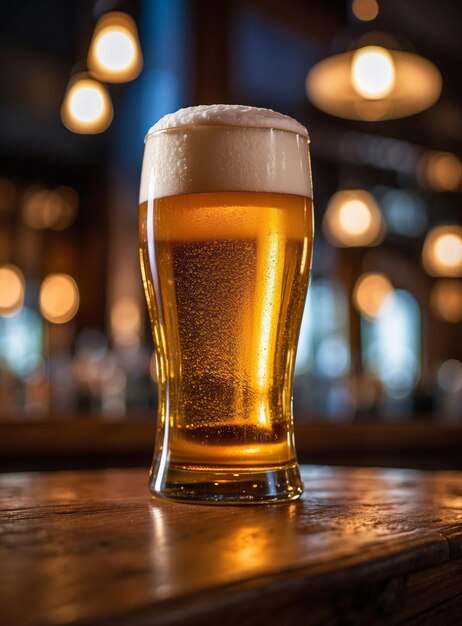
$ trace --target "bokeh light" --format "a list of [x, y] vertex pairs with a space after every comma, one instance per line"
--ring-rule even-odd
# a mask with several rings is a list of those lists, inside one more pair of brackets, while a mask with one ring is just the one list
[[379, 316], [384, 305], [388, 297], [394, 291], [391, 283], [385, 275], [378, 273], [366, 273], [359, 277], [355, 285], [353, 292], [353, 303], [358, 311], [367, 318], [373, 319]]
[[462, 240], [454, 234], [447, 234], [443, 235], [436, 241], [434, 249], [435, 255], [442, 264], [451, 267], [459, 265], [462, 260]]
[[40, 291], [39, 300], [41, 312], [44, 318], [53, 323], [60, 324], [70, 321], [76, 314], [78, 310], [80, 301], [79, 292], [77, 285], [73, 278], [66, 274], [50, 274], [43, 282]]
[[370, 226], [371, 220], [371, 214], [367, 205], [360, 200], [356, 200], [352, 199], [347, 201], [340, 207], [339, 214], [339, 223], [343, 230], [353, 235], [361, 235], [365, 233]]
[[88, 59], [89, 67], [96, 76], [106, 82], [124, 82], [132, 80], [138, 76], [142, 68], [142, 57], [136, 25], [132, 18], [125, 13], [117, 12], [111, 12], [102, 16], [96, 26], [89, 52]]
[[347, 374], [350, 366], [350, 349], [346, 338], [336, 335], [331, 335], [323, 339], [320, 343], [316, 352], [315, 359], [315, 363], [317, 371], [327, 378], [337, 378]]
[[418, 236], [424, 233], [428, 224], [428, 219], [427, 212], [424, 200], [420, 195], [412, 191], [408, 190], [385, 188], [374, 188], [374, 194], [377, 193], [387, 227], [387, 231], [401, 236], [414, 237]]
[[420, 316], [420, 310], [417, 301], [410, 292], [398, 289], [387, 295], [380, 307], [380, 314], [374, 319], [369, 319], [363, 315], [361, 319], [361, 337], [363, 361], [367, 371], [378, 377], [387, 396], [395, 400], [399, 400], [408, 396], [419, 379], [420, 373], [420, 351], [421, 347]]
[[442, 76], [438, 69], [427, 59], [412, 53], [395, 50], [389, 50], [380, 46], [365, 46], [356, 50], [342, 53], [324, 59], [313, 66], [306, 77], [306, 92], [313, 104], [326, 113], [342, 118], [369, 121], [392, 119], [409, 116], [424, 110], [436, 102], [441, 94], [442, 84]]
[[104, 111], [104, 98], [101, 91], [93, 85], [88, 84], [86, 85], [80, 85], [73, 90], [70, 96], [70, 104], [69, 102], [70, 111], [74, 118], [83, 123], [91, 123], [102, 116]]
[[373, 20], [377, 17], [379, 10], [377, 0], [353, 0], [352, 6], [352, 10], [353, 14], [358, 20], [365, 21], [369, 21]]
[[457, 191], [462, 189], [462, 161], [454, 154], [446, 152], [431, 151], [425, 153], [419, 161], [417, 172], [419, 180], [422, 185], [435, 191]]
[[79, 207], [79, 197], [75, 189], [69, 186], [60, 186], [52, 191], [52, 196], [54, 200], [56, 208], [53, 223], [49, 226], [53, 230], [60, 231], [65, 229], [72, 225], [76, 218]]
[[130, 34], [120, 29], [113, 28], [102, 33], [101, 32], [95, 44], [95, 53], [101, 65], [109, 71], [118, 73], [125, 70], [132, 64], [136, 54], [136, 49], [132, 38]]
[[367, 46], [356, 51], [352, 59], [351, 72], [351, 78], [354, 89], [358, 94], [364, 98], [373, 100], [383, 98], [390, 94], [393, 89], [395, 82], [395, 68], [393, 59], [390, 53], [384, 48], [377, 46]]
[[362, 190], [344, 190], [336, 193], [330, 200], [324, 217], [323, 226], [324, 233], [331, 243], [338, 246], [364, 246], [377, 245], [383, 239], [384, 231], [384, 226], [380, 211], [376, 202], [372, 195]]
[[8, 317], [17, 313], [22, 307], [24, 300], [24, 278], [20, 270], [15, 265], [9, 265], [0, 266], [0, 316]]
[[445, 391], [449, 393], [456, 393], [462, 389], [462, 363], [456, 359], [449, 359], [442, 363], [438, 370], [437, 377], [437, 381], [440, 387]]
[[60, 231], [70, 226], [75, 220], [78, 210], [79, 201], [77, 193], [72, 187], [62, 186], [53, 190], [49, 190], [35, 187], [28, 188], [24, 194], [22, 205], [22, 215], [25, 223], [30, 227], [36, 229], [44, 229], [48, 228], [53, 230]]
[[67, 128], [73, 132], [84, 134], [93, 134], [100, 133], [107, 129], [112, 120], [113, 114], [112, 102], [107, 88], [95, 79], [82, 76], [78, 76], [72, 81], [66, 93], [61, 112], [62, 121]]
[[0, 362], [4, 362], [11, 371], [16, 375], [20, 377], [30, 376], [40, 365], [42, 361], [42, 347], [43, 343], [42, 328], [42, 323], [39, 315], [33, 310], [23, 306], [15, 315], [8, 317], [0, 317]]
[[457, 323], [462, 321], [462, 281], [455, 279], [439, 279], [433, 286], [430, 296], [430, 307], [434, 316], [444, 321], [451, 323]]
[[111, 311], [111, 328], [115, 343], [120, 346], [130, 346], [138, 343], [141, 324], [141, 318], [140, 307], [138, 303], [135, 299], [127, 297], [121, 299], [115, 303]]
[[430, 275], [446, 277], [456, 277], [462, 275], [462, 227], [455, 225], [447, 225], [445, 226], [435, 226], [428, 234], [424, 243], [422, 255], [422, 261], [426, 270]]

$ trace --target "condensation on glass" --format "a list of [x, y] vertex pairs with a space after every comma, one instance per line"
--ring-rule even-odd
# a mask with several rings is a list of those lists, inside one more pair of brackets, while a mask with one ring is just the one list
[[228, 106], [190, 108], [163, 119], [147, 136], [140, 195], [140, 251], [142, 274], [154, 338], [159, 395], [158, 431], [149, 488], [157, 495], [188, 501], [222, 503], [248, 503], [286, 501], [298, 498], [303, 490], [295, 452], [292, 412], [292, 387], [296, 350], [311, 265], [313, 230], [311, 179], [306, 130], [294, 120], [267, 110]]

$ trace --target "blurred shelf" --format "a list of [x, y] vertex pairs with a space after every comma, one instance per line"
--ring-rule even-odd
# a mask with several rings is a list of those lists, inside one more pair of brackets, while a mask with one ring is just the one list
[[395, 423], [386, 422], [383, 418], [377, 417], [375, 422], [323, 423], [316, 422], [299, 424], [296, 428], [296, 441], [299, 460], [303, 463], [328, 464], [351, 466], [368, 466], [414, 468], [419, 469], [462, 469], [462, 417], [459, 423], [438, 422], [425, 418], [415, 418], [405, 422]]
[[57, 469], [149, 466], [153, 450], [155, 431], [155, 418], [146, 414], [137, 414], [117, 421], [106, 419], [99, 415], [76, 414], [59, 417], [43, 421], [29, 421], [13, 420], [0, 422], [0, 471], [9, 471]]
[[[149, 466], [153, 450], [155, 434], [155, 419], [147, 414], [139, 414], [120, 421], [109, 421], [97, 416], [68, 416], [40, 422], [10, 421], [0, 421], [0, 471], [145, 466]], [[302, 463], [362, 466], [374, 466], [428, 469], [462, 469], [462, 424], [440, 423], [426, 419], [417, 419], [400, 423], [388, 423], [383, 421], [367, 422], [330, 423], [298, 418], [296, 422], [296, 440], [299, 459]]]

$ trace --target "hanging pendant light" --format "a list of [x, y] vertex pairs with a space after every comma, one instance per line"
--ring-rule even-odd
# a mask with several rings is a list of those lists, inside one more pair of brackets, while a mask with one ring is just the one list
[[113, 110], [111, 98], [107, 87], [87, 73], [83, 72], [73, 76], [70, 81], [65, 95], [61, 110], [61, 117], [65, 126], [73, 132], [81, 134], [96, 134], [105, 131], [109, 126], [113, 117]]
[[102, 15], [96, 25], [93, 35], [88, 55], [88, 65], [93, 74], [102, 81], [110, 83], [117, 83], [130, 81], [136, 78], [140, 73], [143, 65], [143, 61], [136, 23], [128, 14], [116, 10]]
[[325, 112], [341, 118], [366, 121], [375, 121], [399, 118], [415, 114], [428, 108], [438, 100], [442, 87], [442, 78], [438, 69], [428, 60], [418, 55], [377, 45], [362, 45], [355, 49], [329, 57], [315, 65], [307, 75], [306, 86], [307, 94], [312, 103]]

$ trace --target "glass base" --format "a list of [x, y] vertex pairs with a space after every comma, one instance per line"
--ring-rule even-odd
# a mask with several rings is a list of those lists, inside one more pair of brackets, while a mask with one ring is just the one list
[[300, 497], [303, 491], [303, 484], [297, 463], [272, 469], [256, 470], [229, 470], [195, 467], [176, 466], [171, 464], [164, 469], [161, 477], [155, 471], [150, 476], [149, 486], [153, 494], [161, 497], [190, 503], [228, 505], [262, 504], [286, 502], [294, 501]]

